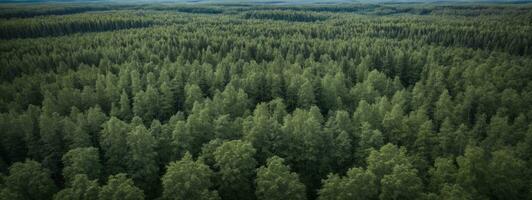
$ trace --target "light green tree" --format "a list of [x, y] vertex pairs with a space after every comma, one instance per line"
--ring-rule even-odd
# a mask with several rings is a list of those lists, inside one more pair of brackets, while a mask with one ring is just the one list
[[284, 164], [284, 161], [281, 157], [273, 156], [267, 160], [266, 166], [260, 167], [257, 171], [256, 185], [256, 189], [255, 193], [258, 200], [286, 200], [284, 199], [302, 200], [306, 199], [305, 186], [300, 182], [297, 174], [293, 172], [290, 172], [290, 168]]
[[97, 149], [93, 147], [88, 147], [86, 148], [79, 148], [73, 149], [67, 152], [62, 158], [64, 166], [63, 171], [63, 175], [67, 183], [74, 180], [77, 174], [84, 174], [90, 179], [94, 179], [98, 180], [101, 175], [101, 166], [99, 157], [99, 153]]
[[62, 190], [54, 195], [54, 200], [89, 200], [98, 199], [99, 195], [100, 188], [98, 184], [97, 180], [91, 180], [84, 174], [75, 175], [70, 184], [70, 186]]
[[99, 195], [99, 200], [114, 200], [118, 199], [125, 200], [144, 200], [144, 195], [143, 191], [135, 186], [132, 179], [128, 178], [126, 174], [120, 173], [121, 174], [112, 175], [109, 177], [106, 185], [102, 186]]
[[143, 125], [139, 125], [127, 134], [126, 141], [128, 151], [126, 165], [127, 163], [127, 172], [139, 187], [145, 191], [146, 191], [146, 195], [154, 195], [157, 193], [158, 185], [157, 185], [159, 169], [157, 163], [157, 154], [155, 150], [156, 146], [156, 140]]
[[182, 200], [192, 199], [203, 200], [214, 200], [219, 199], [218, 192], [208, 190], [213, 186], [211, 181], [213, 173], [208, 166], [199, 161], [194, 161], [189, 153], [186, 153], [182, 159], [171, 163], [167, 166], [167, 170], [165, 174], [162, 178], [163, 194], [163, 199]]
[[341, 177], [335, 174], [331, 174], [323, 181], [323, 185], [319, 192], [319, 200], [339, 200], [362, 199], [375, 199], [378, 194], [378, 188], [376, 176], [370, 171], [355, 167], [350, 169], [345, 177]]
[[406, 164], [398, 164], [393, 167], [393, 171], [389, 174], [386, 175], [380, 180], [381, 190], [379, 197], [381, 200], [385, 200], [392, 199], [392, 200], [399, 199], [416, 199], [422, 195], [423, 186], [421, 180], [417, 174], [417, 170], [410, 165]]
[[255, 175], [255, 168], [257, 164], [254, 158], [256, 151], [250, 143], [237, 140], [224, 142], [221, 146], [220, 145], [214, 153], [214, 157], [216, 162], [216, 166], [220, 169], [219, 174], [221, 180], [220, 190], [219, 191], [222, 198], [227, 199], [254, 199], [252, 184], [252, 181]]

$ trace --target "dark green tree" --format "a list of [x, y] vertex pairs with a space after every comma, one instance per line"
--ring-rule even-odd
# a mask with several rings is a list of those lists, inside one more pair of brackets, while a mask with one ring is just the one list
[[525, 176], [522, 174], [528, 170], [526, 166], [525, 162], [515, 156], [511, 151], [505, 149], [492, 152], [492, 158], [488, 166], [488, 172], [489, 176], [487, 177], [491, 192], [494, 197], [498, 199], [525, 199], [526, 193], [526, 183]]
[[51, 199], [57, 188], [54, 184], [49, 169], [43, 168], [41, 164], [35, 161], [27, 160], [24, 162], [18, 162], [13, 164], [9, 169], [9, 175], [4, 178], [3, 183], [3, 188], [0, 195], [3, 199], [23, 200], [32, 199]]

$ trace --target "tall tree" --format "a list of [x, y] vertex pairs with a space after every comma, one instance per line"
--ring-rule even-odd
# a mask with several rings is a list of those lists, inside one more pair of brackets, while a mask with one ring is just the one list
[[305, 79], [303, 83], [300, 86], [298, 90], [297, 97], [297, 107], [302, 108], [309, 108], [316, 103], [314, 90], [313, 86], [311, 82]]
[[98, 199], [100, 188], [97, 180], [91, 180], [84, 174], [78, 174], [71, 180], [70, 186], [60, 191], [54, 195], [54, 200], [87, 200]]
[[228, 85], [222, 93], [219, 93], [214, 97], [213, 102], [217, 105], [219, 105], [221, 110], [223, 114], [229, 114], [233, 118], [240, 117], [245, 113], [249, 106], [249, 102], [247, 94], [242, 89], [236, 90], [232, 85]]
[[411, 160], [407, 157], [406, 153], [406, 149], [397, 147], [396, 145], [391, 144], [387, 144], [383, 146], [378, 150], [372, 150], [370, 154], [367, 159], [368, 170], [375, 174], [377, 180], [381, 180], [385, 175], [391, 174], [394, 170], [395, 166], [402, 165], [406, 166], [411, 165]]
[[469, 200], [473, 199], [472, 195], [467, 191], [463, 189], [460, 185], [455, 184], [453, 185], [445, 184], [441, 189], [439, 197], [439, 199], [444, 200]]
[[252, 144], [257, 151], [257, 158], [260, 163], [264, 163], [266, 159], [274, 155], [278, 149], [275, 145], [280, 145], [282, 137], [280, 130], [281, 126], [271, 115], [268, 109], [268, 104], [262, 103], [257, 105], [253, 113], [253, 116], [251, 120], [244, 124], [244, 139]]
[[485, 152], [482, 148], [474, 146], [468, 146], [465, 151], [464, 155], [457, 158], [456, 161], [459, 167], [457, 174], [457, 180], [458, 184], [466, 190], [470, 192], [475, 196], [480, 197], [487, 197], [484, 195], [487, 195], [489, 190], [487, 182], [488, 176], [488, 161], [487, 163]]
[[525, 176], [523, 176], [523, 172], [527, 172], [527, 168], [525, 162], [518, 158], [509, 150], [504, 149], [492, 152], [492, 158], [488, 166], [488, 172], [489, 176], [487, 177], [491, 192], [494, 197], [498, 199], [525, 199], [526, 193], [526, 185]]
[[453, 104], [450, 96], [448, 90], [445, 89], [440, 95], [438, 100], [435, 104], [434, 115], [435, 122], [439, 124], [444, 122], [443, 121], [447, 118], [449, 118], [453, 116]]
[[429, 186], [429, 190], [431, 190], [435, 192], [439, 191], [445, 184], [454, 184], [456, 181], [457, 171], [457, 167], [455, 163], [454, 159], [440, 157], [435, 160], [434, 165], [433, 167], [429, 169], [430, 179]]
[[167, 119], [176, 112], [176, 96], [174, 92], [170, 86], [165, 82], [163, 82], [160, 86], [160, 109], [161, 109], [160, 113], [160, 117], [163, 119]]
[[66, 151], [65, 145], [66, 146], [63, 135], [62, 131], [61, 116], [56, 112], [51, 114], [44, 112], [42, 112], [39, 121], [40, 139], [41, 144], [43, 144], [43, 149], [41, 150], [43, 159], [42, 162], [43, 166], [51, 170], [52, 176], [55, 179], [59, 179], [61, 171], [60, 167], [62, 154]]
[[185, 101], [184, 103], [185, 111], [189, 113], [192, 111], [193, 107], [195, 102], [201, 102], [203, 99], [204, 94], [199, 86], [195, 84], [187, 84], [185, 87]]
[[255, 175], [255, 168], [257, 164], [254, 158], [256, 151], [250, 143], [245, 142], [238, 140], [224, 142], [214, 153], [217, 168], [219, 167], [220, 184], [220, 189], [219, 191], [222, 198], [227, 199], [254, 199], [252, 181]]
[[143, 191], [135, 186], [132, 179], [128, 178], [125, 174], [119, 173], [121, 174], [112, 175], [109, 177], [106, 185], [102, 186], [99, 195], [99, 199], [104, 200], [113, 200], [117, 199], [130, 200], [144, 200], [144, 195]]
[[220, 199], [216, 191], [211, 191], [212, 183], [211, 181], [213, 173], [208, 166], [199, 161], [194, 161], [190, 153], [186, 153], [184, 157], [179, 161], [172, 162], [168, 165], [166, 173], [162, 178], [163, 192], [163, 199], [183, 200], [187, 199], [210, 200]]
[[122, 91], [119, 102], [119, 110], [118, 115], [121, 119], [126, 120], [128, 120], [132, 118], [132, 110], [129, 96], [128, 95], [125, 90], [123, 91]]
[[94, 179], [98, 180], [101, 175], [101, 166], [99, 156], [99, 152], [97, 148], [91, 147], [85, 148], [79, 148], [73, 149], [64, 154], [62, 158], [64, 166], [63, 171], [63, 175], [66, 181], [69, 183], [74, 180], [77, 174], [84, 174], [90, 179]]
[[139, 125], [127, 134], [126, 141], [128, 151], [126, 163], [127, 165], [127, 172], [139, 187], [144, 190], [149, 197], [156, 197], [158, 186], [158, 175], [157, 154], [155, 150], [156, 146], [156, 140], [143, 125]]
[[128, 154], [127, 141], [126, 142], [127, 134], [130, 129], [129, 125], [115, 117], [111, 117], [103, 126], [103, 128], [101, 136], [100, 145], [104, 153], [104, 159], [106, 175], [126, 172], [127, 154]]
[[56, 192], [56, 187], [51, 177], [50, 171], [42, 166], [40, 163], [31, 160], [27, 160], [24, 162], [18, 162], [13, 164], [9, 169], [9, 175], [3, 179], [3, 184], [4, 188], [1, 191], [0, 197], [4, 199], [22, 200], [33, 199], [51, 199], [53, 194]]
[[284, 160], [279, 157], [275, 156], [268, 159], [266, 166], [262, 166], [257, 170], [256, 187], [256, 193], [257, 199], [262, 200], [282, 200], [287, 199], [302, 200], [306, 199], [305, 186], [300, 182], [297, 174], [293, 172], [290, 172], [290, 168], [284, 164]]
[[319, 200], [338, 200], [361, 199], [375, 199], [378, 194], [378, 189], [376, 176], [370, 171], [355, 167], [350, 169], [345, 177], [341, 177], [336, 174], [330, 174], [323, 182], [323, 187], [319, 191]]
[[139, 116], [146, 123], [150, 122], [154, 119], [159, 116], [160, 109], [159, 100], [159, 94], [158, 90], [151, 85], [148, 85], [146, 91], [141, 91], [138, 93], [136, 93], [133, 99], [133, 112], [135, 116]]
[[415, 199], [419, 198], [422, 194], [423, 189], [421, 180], [417, 174], [417, 170], [411, 166], [407, 164], [398, 164], [393, 167], [393, 170], [390, 174], [384, 175], [380, 182], [381, 188], [381, 192], [379, 196], [380, 200], [391, 199]]

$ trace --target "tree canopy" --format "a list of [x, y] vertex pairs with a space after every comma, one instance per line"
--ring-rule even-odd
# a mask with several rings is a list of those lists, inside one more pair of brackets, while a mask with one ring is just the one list
[[207, 199], [212, 200], [327, 199], [530, 199], [532, 191], [532, 4], [526, 2], [484, 3], [389, 3], [295, 4], [276, 2], [217, 4], [137, 3], [18, 3], [0, 4], [0, 199]]

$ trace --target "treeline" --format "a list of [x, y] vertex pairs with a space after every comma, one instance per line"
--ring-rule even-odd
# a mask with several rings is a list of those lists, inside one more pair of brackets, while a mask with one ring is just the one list
[[147, 4], [149, 5], [144, 5], [136, 7], [136, 9], [151, 10], [172, 11], [182, 12], [189, 13], [193, 13], [212, 14], [219, 14], [223, 12], [225, 12], [224, 11], [223, 7], [219, 6], [205, 6], [183, 5], [169, 5]]
[[251, 12], [247, 12], [242, 15], [246, 19], [263, 19], [278, 20], [282, 20], [300, 22], [310, 22], [326, 20], [329, 17], [326, 15], [307, 12], [282, 11], [253, 11]]
[[[532, 181], [532, 97], [532, 57], [528, 54], [514, 51], [528, 45], [524, 39], [502, 48], [498, 45], [510, 41], [507, 37], [520, 35], [530, 28], [525, 18], [507, 23], [508, 16], [481, 18], [418, 16], [384, 17], [337, 14], [323, 22], [303, 21], [292, 23], [293, 16], [320, 16], [324, 14], [302, 11], [252, 11], [281, 20], [242, 19], [242, 15], [225, 14], [209, 15], [149, 12], [88, 13], [56, 17], [81, 24], [99, 20], [108, 21], [108, 31], [90, 33], [94, 25], [80, 27], [80, 34], [62, 36], [4, 40], [0, 45], [0, 135], [0, 199], [316, 199], [531, 199]], [[151, 22], [156, 26], [123, 30], [112, 24], [137, 20]], [[44, 22], [39, 18], [18, 19], [47, 27], [59, 22]], [[467, 37], [474, 41], [487, 41], [495, 46], [473, 46]], [[26, 24], [18, 24], [22, 34]], [[100, 16], [93, 20], [82, 16]]]
[[[119, 6], [113, 6], [109, 5], [71, 5], [67, 4], [63, 5], [49, 5], [45, 4], [37, 5], [26, 5], [9, 4], [5, 5], [0, 5], [0, 18], [26, 18], [39, 16], [54, 15], [64, 15], [73, 14], [92, 11], [101, 11], [117, 9]], [[121, 8], [126, 6], [120, 6]]]
[[30, 4], [25, 5], [11, 4], [0, 5], [0, 18], [24, 18], [40, 16], [57, 15], [64, 15], [89, 12], [115, 10], [158, 11], [174, 11], [187, 13], [210, 14], [219, 14], [223, 13], [230, 14], [245, 12], [276, 11], [288, 11], [342, 13], [376, 15], [380, 16], [408, 14], [417, 15], [428, 15], [467, 16], [471, 17], [482, 16], [498, 16], [502, 15], [506, 16], [523, 17], [530, 19], [531, 16], [529, 12], [532, 6], [525, 4], [492, 4], [470, 5], [466, 4], [460, 5], [450, 5], [446, 4], [436, 5], [402, 4], [361, 4], [319, 5], [258, 5], [241, 3], [227, 4], [208, 4], [200, 5], [178, 4], [100, 4], [79, 4], [75, 5], [67, 4], [55, 4], [51, 5], [43, 4], [34, 5]]
[[58, 36], [83, 32], [93, 32], [114, 30], [132, 28], [146, 27], [158, 24], [162, 24], [162, 21], [154, 18], [141, 12], [133, 13], [124, 12], [124, 13], [115, 14], [109, 13], [101, 13], [81, 14], [65, 16], [54, 16], [26, 19], [2, 20], [0, 22], [0, 39], [25, 38], [31, 37]]
[[[368, 31], [370, 35], [378, 37], [386, 37], [400, 39], [419, 39], [425, 42], [445, 46], [460, 46], [470, 48], [491, 50], [492, 51], [502, 51], [517, 55], [531, 55], [532, 43], [532, 37], [528, 32], [532, 31], [531, 26], [529, 25], [522, 26], [518, 24], [493, 23], [489, 25], [479, 25], [483, 28], [472, 28], [473, 25], [469, 23], [454, 24], [449, 26], [449, 22], [437, 21], [423, 21], [419, 23], [425, 24], [420, 26], [411, 25], [410, 19], [390, 19], [385, 22], [377, 25], [367, 25], [373, 27]], [[478, 23], [483, 20], [478, 20], [472, 19], [473, 23]], [[511, 27], [515, 27], [514, 31], [506, 31]]]

